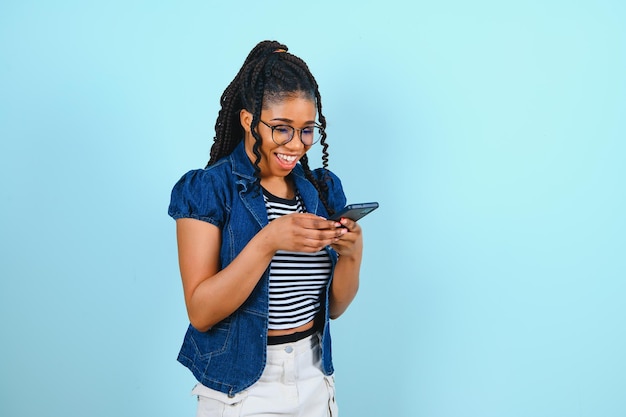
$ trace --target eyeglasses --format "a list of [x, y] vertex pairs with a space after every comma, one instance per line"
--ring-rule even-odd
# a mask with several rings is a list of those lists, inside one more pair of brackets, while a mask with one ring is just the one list
[[273, 126], [261, 120], [261, 122], [272, 130], [272, 140], [278, 145], [282, 145], [286, 144], [292, 140], [296, 130], [299, 132], [300, 139], [305, 146], [310, 146], [318, 142], [324, 134], [324, 128], [318, 125], [307, 126], [301, 129], [297, 129], [289, 125], [275, 125]]

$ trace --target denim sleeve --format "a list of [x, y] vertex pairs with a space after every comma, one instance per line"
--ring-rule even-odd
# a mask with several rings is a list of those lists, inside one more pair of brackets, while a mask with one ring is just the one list
[[205, 221], [215, 225], [221, 228], [224, 223], [224, 198], [220, 196], [220, 181], [208, 171], [199, 169], [187, 172], [173, 187], [168, 213], [173, 219], [190, 218]]

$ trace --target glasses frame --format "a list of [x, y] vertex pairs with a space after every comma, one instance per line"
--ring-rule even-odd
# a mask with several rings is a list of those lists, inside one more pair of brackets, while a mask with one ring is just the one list
[[[287, 124], [271, 125], [264, 121], [259, 119], [260, 122], [271, 129], [271, 137], [273, 142], [277, 145], [281, 146], [286, 144], [292, 141], [295, 135], [295, 132], [298, 131], [300, 141], [306, 146], [312, 146], [318, 142], [323, 138], [325, 133], [325, 129], [320, 125], [316, 124], [307, 126], [304, 128], [299, 129]], [[302, 132], [303, 130], [311, 127], [315, 127], [319, 129], [319, 137], [310, 144], [306, 144], [302, 139]], [[274, 137], [274, 130], [281, 127], [287, 127], [291, 129], [292, 133], [291, 137], [287, 140], [281, 143], [277, 142]]]

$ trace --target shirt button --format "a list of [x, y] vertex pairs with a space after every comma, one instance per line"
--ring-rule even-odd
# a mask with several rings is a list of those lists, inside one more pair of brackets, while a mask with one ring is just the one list
[[291, 346], [286, 346], [288, 347], [284, 347], [286, 348], [284, 349], [286, 353], [292, 353], [293, 351], [293, 347]]

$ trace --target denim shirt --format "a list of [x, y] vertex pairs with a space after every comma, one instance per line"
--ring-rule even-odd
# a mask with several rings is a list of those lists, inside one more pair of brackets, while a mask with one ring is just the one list
[[[231, 154], [221, 159], [208, 168], [189, 171], [173, 187], [168, 213], [174, 219], [193, 218], [214, 224], [221, 229], [220, 263], [222, 268], [230, 264], [248, 243], [268, 222], [266, 207], [259, 187], [255, 185], [254, 167], [247, 154], [242, 140]], [[265, 367], [269, 308], [269, 266], [246, 301], [232, 314], [205, 332], [201, 332], [189, 325], [177, 360], [189, 368], [198, 381], [208, 387], [233, 396], [247, 388], [259, 379]], [[328, 214], [312, 183], [305, 178], [302, 166], [298, 163], [292, 172], [292, 178], [308, 212], [327, 218]], [[334, 250], [327, 246], [332, 263], [331, 279], [325, 288], [323, 306], [325, 319], [322, 334], [322, 370], [327, 376], [334, 372], [332, 361], [328, 311], [330, 284], [338, 256]], [[345, 206], [346, 200], [339, 178], [327, 170], [328, 176], [328, 204], [336, 211]], [[319, 169], [312, 172], [317, 178], [324, 174]]]

